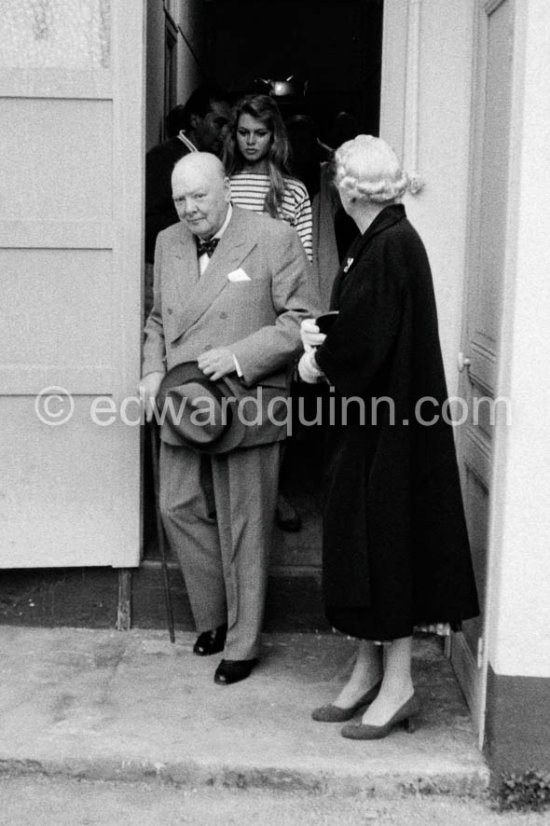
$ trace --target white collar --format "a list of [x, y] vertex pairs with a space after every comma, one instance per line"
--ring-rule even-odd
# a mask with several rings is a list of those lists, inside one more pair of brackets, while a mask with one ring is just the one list
[[185, 134], [184, 130], [180, 130], [177, 137], [191, 152], [198, 152], [198, 149]]
[[231, 219], [233, 210], [231, 203], [229, 203], [227, 212], [226, 217], [222, 225], [219, 230], [215, 233], [214, 238], [220, 239], [225, 231]]

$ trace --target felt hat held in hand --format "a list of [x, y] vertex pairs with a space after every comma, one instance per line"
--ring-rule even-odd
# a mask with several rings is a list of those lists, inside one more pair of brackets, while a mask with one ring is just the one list
[[223, 378], [217, 381], [210, 380], [199, 368], [197, 362], [185, 362], [172, 368], [163, 378], [156, 401], [156, 419], [160, 424], [165, 423], [184, 445], [203, 453], [214, 454], [224, 453], [241, 445], [245, 432], [245, 425], [238, 415], [237, 400], [229, 379]]

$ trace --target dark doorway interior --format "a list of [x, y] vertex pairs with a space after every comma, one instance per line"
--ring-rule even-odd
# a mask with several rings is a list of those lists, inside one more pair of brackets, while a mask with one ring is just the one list
[[209, 19], [205, 72], [236, 94], [249, 90], [254, 80], [260, 78], [283, 80], [292, 75], [308, 86], [303, 104], [317, 124], [320, 138], [330, 144], [335, 116], [342, 110], [348, 111], [357, 119], [360, 131], [378, 135], [383, 1], [379, 0], [216, 0], [204, 5]]

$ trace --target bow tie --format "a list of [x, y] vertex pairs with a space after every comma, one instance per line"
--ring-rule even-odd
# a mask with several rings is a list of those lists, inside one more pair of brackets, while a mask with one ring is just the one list
[[218, 244], [220, 239], [214, 237], [208, 240], [203, 241], [196, 237], [197, 253], [199, 259], [202, 255], [206, 254], [211, 257]]

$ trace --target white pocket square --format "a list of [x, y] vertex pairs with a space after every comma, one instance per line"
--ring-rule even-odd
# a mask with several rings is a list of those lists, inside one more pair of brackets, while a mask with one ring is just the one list
[[232, 282], [239, 282], [248, 281], [252, 280], [242, 268], [238, 268], [227, 275], [228, 280]]

